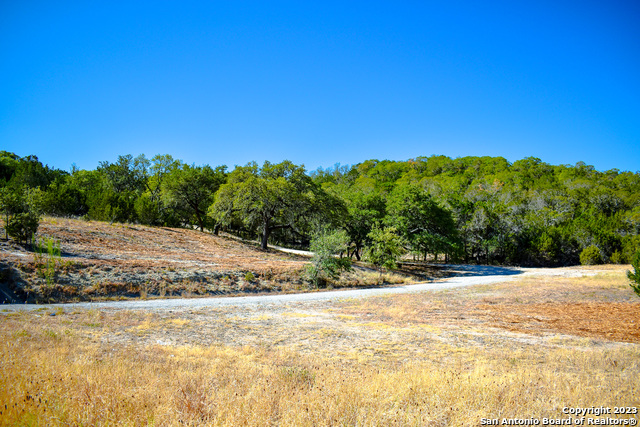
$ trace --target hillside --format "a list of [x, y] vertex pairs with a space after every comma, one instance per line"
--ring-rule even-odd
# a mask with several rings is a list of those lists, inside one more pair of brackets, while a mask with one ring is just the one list
[[[38, 230], [37, 241], [44, 245], [48, 239], [60, 243], [61, 257], [45, 255], [38, 261], [36, 253], [28, 246], [19, 245], [11, 240], [0, 240], [0, 301], [13, 302], [64, 302], [156, 297], [186, 297], [308, 291], [310, 287], [303, 277], [307, 257], [272, 249], [263, 251], [256, 245], [231, 236], [217, 236], [195, 230], [48, 217], [43, 217]], [[404, 269], [383, 275], [383, 284], [411, 283], [429, 278], [447, 276], [448, 272], [436, 267], [406, 265]], [[376, 285], [380, 275], [365, 265], [357, 264], [352, 271], [329, 283], [333, 287], [358, 287]]]
[[306, 258], [276, 252], [262, 251], [250, 245], [231, 239], [187, 229], [156, 227], [47, 217], [42, 220], [38, 233], [38, 239], [53, 238], [60, 242], [62, 256], [55, 264], [53, 276], [47, 284], [45, 268], [38, 269], [32, 252], [9, 241], [0, 242], [0, 265], [3, 282], [13, 289], [19, 297], [28, 299], [83, 300], [110, 297], [133, 297], [150, 295], [167, 296], [176, 295], [189, 296], [238, 292], [283, 291], [296, 288]]

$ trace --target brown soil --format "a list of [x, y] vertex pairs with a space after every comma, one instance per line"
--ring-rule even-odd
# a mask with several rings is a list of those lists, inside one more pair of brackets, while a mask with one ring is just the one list
[[385, 322], [399, 326], [409, 324], [435, 325], [443, 327], [496, 328], [536, 336], [545, 336], [551, 334], [563, 334], [615, 341], [640, 343], [640, 303], [624, 279], [625, 266], [607, 266], [600, 275], [579, 278], [563, 277], [536, 277], [482, 287], [476, 287], [444, 292], [432, 295], [399, 296], [392, 298], [377, 298], [363, 302], [342, 304], [344, 312], [358, 317]]
[[531, 334], [539, 334], [545, 332], [555, 332], [580, 336], [605, 338], [614, 341], [640, 342], [640, 303], [575, 303], [571, 304], [557, 303], [532, 304], [524, 306], [511, 304], [498, 306], [478, 306], [473, 315], [487, 320], [489, 324], [512, 331], [523, 332]]

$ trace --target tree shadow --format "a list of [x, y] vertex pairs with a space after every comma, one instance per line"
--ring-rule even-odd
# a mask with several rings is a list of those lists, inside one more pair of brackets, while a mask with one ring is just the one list
[[518, 275], [523, 273], [523, 271], [516, 267], [499, 266], [477, 265], [462, 265], [444, 264], [440, 266], [444, 268], [456, 277], [488, 276], [500, 275], [502, 276], [511, 275]]

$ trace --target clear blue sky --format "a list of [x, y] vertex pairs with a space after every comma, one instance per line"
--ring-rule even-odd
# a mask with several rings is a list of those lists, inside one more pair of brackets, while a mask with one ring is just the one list
[[74, 161], [79, 168], [94, 169], [101, 160], [115, 161], [119, 154], [170, 154], [189, 163], [231, 166], [256, 161], [288, 159], [312, 169], [337, 163], [354, 164], [371, 158], [399, 160], [435, 154], [452, 156], [502, 156], [512, 161], [532, 155], [552, 164], [573, 164], [581, 160], [600, 169], [640, 170], [640, 2], [615, 0], [547, 1], [283, 1], [64, 1], [0, 0], [0, 150], [37, 155], [44, 164], [68, 170]]

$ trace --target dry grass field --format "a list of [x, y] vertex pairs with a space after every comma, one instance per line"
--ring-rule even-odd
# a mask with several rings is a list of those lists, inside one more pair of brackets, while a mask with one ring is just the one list
[[[476, 426], [485, 418], [567, 419], [563, 407], [640, 407], [640, 302], [627, 285], [622, 267], [607, 267], [583, 277], [527, 275], [508, 282], [445, 291], [350, 300], [182, 310], [129, 311], [112, 309], [90, 310], [45, 307], [33, 312], [3, 311], [0, 320], [0, 425], [245, 425]], [[609, 415], [596, 420], [621, 417], [637, 422], [638, 415]]]

